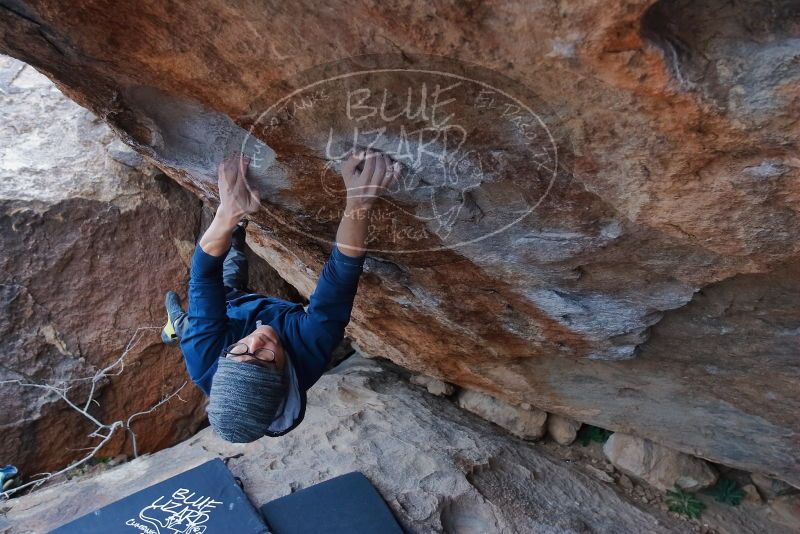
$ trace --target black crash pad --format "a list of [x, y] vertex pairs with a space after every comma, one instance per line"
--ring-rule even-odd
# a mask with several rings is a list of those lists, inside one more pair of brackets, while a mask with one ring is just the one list
[[261, 511], [273, 534], [306, 534], [318, 532], [328, 534], [402, 534], [402, 531], [385, 502], [366, 477], [361, 472], [352, 472], [301, 490], [263, 505]]
[[229, 533], [246, 534], [259, 534], [267, 532], [267, 528], [258, 512], [252, 505], [221, 459], [215, 459], [140, 491], [84, 516], [51, 532], [59, 534], [115, 533], [126, 534], [225, 534]]

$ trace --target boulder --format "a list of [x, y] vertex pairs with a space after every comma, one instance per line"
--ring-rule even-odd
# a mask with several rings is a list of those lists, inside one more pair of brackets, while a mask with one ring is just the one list
[[643, 439], [617, 432], [612, 435], [603, 446], [603, 452], [610, 462], [622, 472], [646, 482], [664, 491], [674, 489], [674, 485], [693, 492], [712, 486], [716, 483], [718, 476], [714, 469], [705, 461]]
[[745, 495], [743, 500], [756, 504], [761, 504], [763, 501], [762, 497], [756, 486], [753, 484], [744, 484], [741, 488]]
[[776, 521], [793, 529], [794, 532], [800, 531], [800, 495], [786, 495], [777, 497], [770, 503], [770, 507], [774, 514]]
[[431, 3], [422, 0], [362, 1], [355, 9], [329, 9], [318, 0], [272, 4], [207, 1], [200, 10], [192, 3], [107, 3], [99, 1], [14, 0], [0, 19], [0, 49], [31, 63], [116, 129], [124, 140], [189, 189], [214, 204], [217, 196], [214, 167], [225, 151], [243, 148], [257, 157], [252, 174], [266, 198], [249, 231], [256, 251], [307, 298], [328, 254], [344, 199], [335, 171], [342, 154], [354, 144], [392, 151], [405, 164], [404, 180], [375, 211], [367, 263], [349, 334], [367, 354], [380, 354], [408, 368], [518, 404], [523, 402], [604, 428], [623, 430], [722, 463], [800, 484], [796, 437], [800, 432], [797, 351], [792, 335], [800, 323], [800, 245], [798, 136], [797, 1], [754, 2], [653, 0], [562, 2]]
[[451, 384], [447, 383], [443, 381], [426, 375], [419, 374], [415, 374], [410, 377], [410, 382], [425, 388], [431, 394], [439, 396], [451, 396], [455, 391], [455, 387]]
[[780, 496], [800, 493], [800, 489], [794, 487], [782, 481], [763, 475], [756, 473], [751, 474], [751, 479], [753, 483], [758, 489], [761, 494], [767, 499], [771, 499], [777, 496]]
[[581, 426], [581, 423], [565, 417], [555, 414], [549, 414], [547, 420], [547, 430], [549, 435], [553, 440], [562, 445], [570, 445], [576, 439], [577, 433]]
[[[108, 424], [148, 409], [178, 389], [188, 380], [179, 349], [162, 345], [158, 333], [165, 320], [162, 295], [169, 289], [185, 292], [189, 258], [199, 226], [200, 201], [153, 167], [143, 164], [139, 155], [117, 139], [105, 123], [64, 96], [46, 77], [17, 60], [0, 55], [0, 107], [4, 112], [0, 131], [0, 381], [7, 381], [0, 390], [2, 439], [0, 443], [0, 462], [17, 464], [24, 476], [61, 469], [99, 442], [87, 435], [96, 428], [52, 392], [14, 382], [70, 385], [69, 398], [82, 406], [88, 394], [88, 378], [119, 359], [130, 342], [123, 368], [111, 369], [110, 377], [97, 383], [96, 402], [89, 407], [91, 415]], [[137, 418], [133, 423], [139, 453], [157, 451], [192, 435], [204, 423], [203, 394], [188, 383], [179, 395], [155, 411]], [[121, 429], [98, 454], [98, 458], [133, 454], [130, 436]]]
[[548, 414], [535, 408], [512, 405], [484, 393], [472, 390], [461, 390], [456, 398], [459, 406], [507, 430], [518, 437], [529, 440], [535, 440], [543, 437]]
[[347, 472], [361, 471], [372, 481], [407, 532], [453, 532], [481, 534], [495, 532], [617, 532], [688, 533], [694, 531], [688, 523], [657, 510], [641, 508], [615, 492], [613, 488], [582, 473], [576, 466], [553, 459], [549, 453], [500, 432], [487, 422], [456, 407], [450, 400], [428, 394], [406, 382], [394, 366], [355, 356], [327, 374], [310, 390], [305, 421], [294, 431], [280, 438], [265, 438], [245, 446], [222, 442], [208, 427], [180, 445], [118, 466], [93, 477], [80, 478], [4, 503], [5, 512], [0, 517], [0, 531], [8, 534], [48, 531], [62, 523], [215, 457], [223, 457], [253, 503], [258, 505]]
[[601, 481], [610, 484], [616, 483], [615, 482], [614, 478], [604, 471], [598, 468], [588, 464], [585, 468], [588, 473], [595, 478]]

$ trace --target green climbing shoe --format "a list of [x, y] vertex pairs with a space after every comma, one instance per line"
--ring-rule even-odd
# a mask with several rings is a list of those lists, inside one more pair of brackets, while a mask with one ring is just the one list
[[162, 342], [168, 345], [178, 345], [180, 338], [176, 330], [175, 323], [181, 315], [185, 313], [182, 308], [180, 298], [174, 291], [167, 291], [165, 298], [165, 305], [167, 313], [167, 321], [161, 332], [161, 336]]

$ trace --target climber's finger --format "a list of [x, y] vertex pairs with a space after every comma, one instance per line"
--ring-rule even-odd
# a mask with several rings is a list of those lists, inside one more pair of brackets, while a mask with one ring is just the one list
[[370, 182], [372, 176], [375, 168], [376, 159], [376, 153], [368, 149], [365, 156], [364, 167], [360, 175], [360, 177], [366, 182], [363, 185]]
[[342, 167], [341, 173], [344, 178], [349, 179], [353, 176], [357, 166], [363, 159], [363, 152], [355, 152], [346, 160]]
[[250, 158], [242, 154], [238, 159], [237, 166], [236, 188], [240, 191], [239, 196], [240, 205], [246, 213], [254, 213], [260, 208], [261, 198], [261, 194], [259, 190], [247, 177], [247, 172], [250, 162]]
[[[240, 155], [236, 153], [232, 153], [225, 157], [218, 167], [218, 177], [220, 181], [234, 182], [240, 174], [241, 159]], [[248, 164], [249, 166], [249, 159]]]
[[387, 166], [387, 156], [376, 152], [374, 159], [375, 159], [375, 166], [372, 175], [368, 177], [369, 183], [377, 186], [381, 184], [385, 175]]
[[400, 162], [394, 162], [387, 166], [386, 172], [380, 185], [384, 191], [392, 191], [394, 190], [393, 186], [396, 184], [399, 179], [400, 175]]
[[230, 173], [230, 158], [226, 157], [218, 166], [218, 179], [221, 181], [225, 181]]
[[242, 155], [238, 159], [238, 171], [240, 177], [245, 178], [250, 162], [250, 158], [246, 156]]
[[384, 171], [378, 178], [376, 182], [380, 190], [384, 191], [393, 173], [393, 163], [388, 156], [384, 155]]

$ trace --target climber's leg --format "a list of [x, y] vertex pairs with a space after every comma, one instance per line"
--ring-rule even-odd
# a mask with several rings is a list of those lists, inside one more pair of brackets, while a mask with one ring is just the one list
[[246, 293], [246, 289], [248, 281], [248, 264], [245, 252], [245, 238], [246, 234], [245, 230], [246, 224], [240, 224], [234, 229], [231, 247], [227, 254], [223, 263], [223, 283], [226, 288], [226, 299], [230, 300]]
[[[226, 300], [230, 300], [245, 294], [248, 277], [248, 270], [247, 259], [244, 252], [245, 240], [245, 225], [238, 225], [234, 231], [231, 247], [223, 263], [223, 282], [226, 292]], [[167, 321], [161, 332], [161, 339], [166, 344], [173, 345], [179, 343], [188, 320], [188, 314], [183, 310], [179, 296], [174, 291], [168, 291], [165, 298], [165, 305], [167, 312]]]

